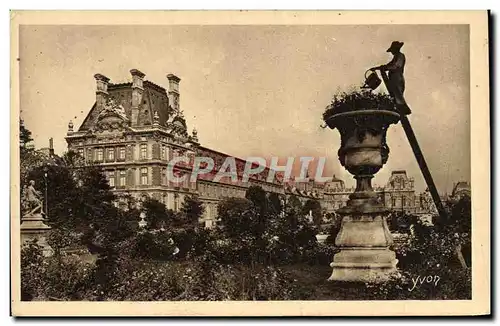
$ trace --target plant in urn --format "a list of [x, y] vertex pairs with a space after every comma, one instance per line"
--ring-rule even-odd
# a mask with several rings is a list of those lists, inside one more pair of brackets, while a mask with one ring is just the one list
[[356, 189], [350, 196], [346, 206], [341, 208], [337, 212], [342, 218], [340, 230], [335, 240], [335, 244], [341, 251], [334, 256], [332, 264], [333, 272], [329, 280], [340, 281], [349, 281], [374, 282], [386, 280], [390, 274], [396, 272], [397, 261], [394, 252], [388, 248], [393, 241], [387, 225], [386, 218], [388, 211], [372, 188], [371, 180], [387, 161], [389, 153], [389, 149], [386, 143], [386, 134], [389, 126], [398, 122], [400, 117], [395, 108], [393, 101], [388, 95], [371, 93], [369, 90], [356, 91], [335, 96], [331, 104], [326, 109], [322, 116], [327, 126], [340, 132], [341, 143], [338, 155], [341, 165], [347, 169], [356, 179]]

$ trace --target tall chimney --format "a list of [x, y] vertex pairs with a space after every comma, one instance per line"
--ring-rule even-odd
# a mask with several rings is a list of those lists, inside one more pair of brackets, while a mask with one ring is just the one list
[[130, 72], [132, 76], [132, 95], [131, 118], [131, 122], [132, 126], [136, 126], [138, 124], [139, 108], [141, 104], [143, 96], [143, 81], [145, 74], [140, 71], [136, 69], [132, 69]]
[[49, 137], [49, 152], [50, 156], [53, 156], [54, 154], [53, 140], [52, 136], [50, 139]]
[[178, 112], [180, 109], [180, 99], [179, 86], [180, 78], [172, 74], [167, 74], [167, 78], [169, 82], [169, 86], [168, 95], [170, 104], [173, 109]]
[[107, 91], [108, 87], [108, 84], [110, 79], [105, 76], [101, 74], [95, 74], [94, 77], [96, 80], [96, 101], [97, 107], [103, 107], [106, 101], [108, 93]]

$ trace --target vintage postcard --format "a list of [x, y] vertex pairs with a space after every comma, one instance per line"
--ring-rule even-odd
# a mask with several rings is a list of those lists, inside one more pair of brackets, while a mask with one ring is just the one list
[[385, 316], [490, 315], [490, 141], [488, 12], [484, 11], [132, 11], [12, 11], [11, 16], [11, 149], [11, 246], [12, 314], [16, 316]]

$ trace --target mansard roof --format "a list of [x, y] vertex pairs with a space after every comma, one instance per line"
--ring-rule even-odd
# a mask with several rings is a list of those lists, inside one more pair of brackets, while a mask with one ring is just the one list
[[467, 192], [469, 193], [472, 191], [468, 182], [460, 181], [462, 182], [457, 182], [454, 187], [452, 192], [452, 196], [454, 196], [459, 193], [463, 192]]
[[[143, 91], [142, 100], [139, 106], [138, 127], [153, 125], [155, 112], [157, 112], [159, 124], [165, 126], [169, 118], [173, 111], [170, 106], [166, 89], [150, 81], [144, 81], [143, 86]], [[108, 93], [107, 97], [113, 99], [114, 102], [123, 107], [125, 115], [131, 121], [132, 101], [132, 82], [125, 82], [127, 83], [108, 84]], [[103, 109], [97, 108], [97, 102], [95, 102], [78, 131], [87, 131], [94, 128], [98, 117]]]

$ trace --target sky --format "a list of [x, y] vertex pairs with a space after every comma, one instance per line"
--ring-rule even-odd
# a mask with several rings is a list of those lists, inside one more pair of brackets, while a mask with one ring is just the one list
[[[393, 40], [405, 41], [402, 51], [406, 56], [406, 99], [413, 112], [409, 118], [439, 192], [451, 192], [454, 182], [470, 180], [469, 30], [467, 25], [336, 25], [268, 26], [264, 25], [232, 26], [137, 26], [25, 25], [20, 28], [19, 48], [21, 117], [32, 132], [36, 147], [48, 147], [48, 138], [53, 137], [56, 154], [67, 150], [65, 138], [69, 119], [79, 128], [95, 100], [95, 73], [105, 74], [114, 83], [131, 81], [130, 70], [134, 68], [144, 72], [147, 80], [168, 88], [167, 74], [172, 73], [180, 77], [180, 104], [186, 118], [189, 130], [196, 128], [202, 145], [237, 157], [260, 156], [296, 157], [297, 162], [300, 156], [327, 157], [324, 175], [335, 175], [346, 181], [347, 186], [355, 185], [353, 178], [340, 164], [337, 157], [340, 141], [339, 131], [321, 128], [323, 112], [335, 93], [362, 85], [367, 68], [388, 62], [392, 57], [385, 51]], [[374, 178], [373, 184], [384, 185], [393, 170], [406, 170], [408, 175], [414, 178], [417, 192], [425, 190], [426, 185], [402, 127], [398, 124], [390, 126], [387, 137], [390, 153], [388, 162]]]

